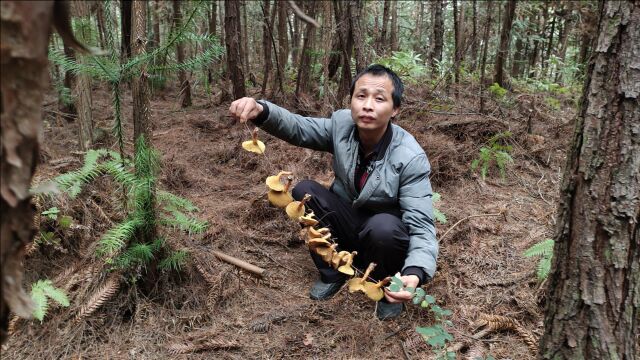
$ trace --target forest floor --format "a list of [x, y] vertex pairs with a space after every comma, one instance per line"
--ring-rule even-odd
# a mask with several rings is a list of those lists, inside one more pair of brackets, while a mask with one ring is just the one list
[[[332, 180], [331, 155], [293, 147], [262, 132], [260, 136], [267, 145], [268, 159], [242, 150], [240, 143], [250, 138], [249, 130], [228, 117], [228, 103], [213, 106], [210, 97], [196, 94], [192, 108], [180, 109], [172, 92], [151, 100], [151, 115], [154, 126], [153, 142], [162, 155], [160, 186], [192, 201], [200, 210], [197, 217], [210, 223], [208, 232], [193, 237], [172, 231], [164, 234], [173, 248], [189, 250], [189, 264], [178, 274], [164, 274], [153, 290], [145, 292], [123, 280], [116, 293], [88, 318], [76, 318], [88, 296], [108, 280], [102, 264], [89, 250], [114, 221], [122, 220], [116, 205], [118, 198], [108, 180], [99, 179], [75, 200], [58, 200], [57, 206], [81, 225], [62, 234], [61, 244], [39, 247], [25, 262], [27, 284], [45, 277], [68, 289], [72, 303], [69, 308], [53, 307], [43, 322], [23, 320], [13, 323], [13, 335], [3, 348], [3, 358], [79, 358], [148, 359], [168, 358], [273, 359], [289, 358], [342, 359], [431, 359], [435, 356], [414, 328], [433, 324], [433, 315], [416, 305], [408, 305], [400, 318], [385, 322], [375, 319], [375, 303], [358, 294], [350, 294], [345, 287], [329, 301], [316, 302], [308, 299], [308, 291], [317, 274], [296, 224], [287, 219], [283, 211], [267, 204], [264, 178], [281, 170], [293, 171], [297, 180], [313, 179], [328, 183]], [[506, 316], [517, 321], [533, 337], [541, 336], [545, 293], [535, 275], [537, 260], [521, 256], [526, 248], [552, 236], [562, 173], [573, 128], [572, 99], [560, 99], [561, 108], [553, 111], [542, 99], [547, 95], [515, 94], [510, 102], [487, 100], [488, 115], [477, 115], [478, 97], [461, 88], [459, 96], [408, 86], [405, 103], [396, 123], [414, 134], [427, 153], [432, 166], [431, 185], [443, 198], [435, 206], [449, 218], [447, 224], [438, 224], [439, 237], [461, 220], [441, 241], [436, 278], [423, 288], [444, 308], [452, 310], [454, 343], [464, 343], [457, 357], [461, 359], [490, 355], [497, 359], [535, 359], [523, 338], [513, 331], [493, 331], [479, 340], [471, 339], [481, 314]], [[81, 154], [77, 154], [76, 123], [60, 120], [55, 113], [55, 94], [47, 96], [42, 164], [38, 170], [39, 178], [46, 179], [81, 166]], [[494, 167], [485, 180], [470, 170], [470, 165], [491, 136], [509, 129], [513, 134], [507, 141], [512, 147], [513, 162], [502, 179]], [[109, 92], [99, 87], [93, 93], [95, 125], [109, 129], [113, 120]], [[216, 258], [210, 251], [218, 250], [266, 269], [267, 277], [259, 281]], [[123, 107], [125, 119], [131, 119], [131, 96], [126, 90]], [[535, 136], [528, 135], [525, 128], [530, 117]], [[132, 124], [125, 124], [127, 140], [132, 138]], [[111, 146], [113, 138], [106, 138], [103, 142]]]

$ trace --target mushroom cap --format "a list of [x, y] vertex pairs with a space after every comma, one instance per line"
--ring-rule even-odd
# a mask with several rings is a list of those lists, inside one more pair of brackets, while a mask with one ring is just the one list
[[284, 208], [294, 201], [293, 197], [287, 192], [282, 192], [270, 190], [267, 195], [268, 195], [268, 199], [271, 204], [279, 208]]
[[245, 150], [259, 154], [263, 154], [265, 150], [265, 145], [262, 141], [258, 140], [255, 141], [255, 144], [253, 140], [247, 140], [242, 143], [242, 146]]
[[313, 212], [309, 212], [311, 213], [299, 217], [299, 221], [305, 226], [314, 226], [318, 224], [320, 222], [314, 218], [315, 216]]
[[363, 291], [364, 287], [364, 279], [360, 278], [353, 278], [348, 281], [348, 288], [351, 293], [358, 291]]
[[324, 227], [324, 228], [317, 229], [317, 230], [312, 227], [310, 227], [308, 231], [308, 234], [309, 238], [316, 238], [323, 237], [329, 235], [330, 237], [329, 228]]
[[[328, 263], [332, 260], [333, 256], [338, 252], [335, 250], [338, 244], [334, 244], [330, 247], [326, 249], [329, 249], [322, 255], [321, 256], [324, 261]], [[317, 253], [319, 253], [319, 250], [323, 250], [318, 248]]]
[[377, 284], [372, 282], [366, 281], [363, 286], [363, 290], [366, 295], [372, 300], [376, 301], [380, 301], [384, 296], [384, 291]]
[[281, 171], [276, 175], [267, 177], [267, 178], [265, 182], [269, 189], [275, 191], [284, 191], [285, 189], [285, 184], [281, 181], [282, 177], [283, 176], [287, 175], [288, 176], [293, 174], [290, 172], [285, 171]]
[[310, 239], [308, 243], [308, 247], [311, 249], [321, 248], [326, 247], [330, 247], [331, 243], [324, 238], [313, 238], [315, 239]]
[[335, 251], [335, 247], [337, 247], [337, 244], [333, 244], [327, 247], [320, 247], [316, 249], [316, 253], [319, 255], [323, 256], [327, 254], [331, 254], [332, 255]]
[[347, 251], [341, 251], [336, 254], [334, 254], [331, 260], [331, 265], [332, 265], [334, 269], [336, 269], [342, 265], [347, 263], [347, 258], [351, 256], [351, 253]]
[[354, 270], [351, 265], [352, 265], [354, 256], [358, 253], [354, 251], [355, 252], [349, 253], [342, 258], [343, 264], [337, 268], [338, 271], [347, 275], [352, 276], [355, 274]]
[[303, 216], [305, 212], [305, 206], [299, 201], [293, 201], [286, 206], [286, 212], [289, 217], [296, 220]]

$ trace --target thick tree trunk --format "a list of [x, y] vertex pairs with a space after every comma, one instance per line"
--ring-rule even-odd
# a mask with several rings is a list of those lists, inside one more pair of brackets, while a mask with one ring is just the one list
[[[568, 40], [571, 33], [574, 27], [574, 19], [569, 9], [569, 14], [566, 16], [561, 37], [559, 39], [559, 47], [556, 55], [560, 60], [563, 65], [566, 59], [566, 53], [568, 45]], [[562, 77], [560, 72], [556, 70], [555, 82], [562, 82]]]
[[[351, 59], [353, 51], [353, 37], [352, 30], [349, 24], [350, 13], [348, 3], [334, 2], [336, 15], [340, 20], [337, 32], [340, 37], [342, 66], [341, 76], [336, 101], [335, 107], [340, 108], [344, 106], [343, 101], [348, 94], [352, 80], [351, 65]], [[341, 18], [337, 16], [341, 14]]]
[[3, 10], [0, 19], [0, 32], [2, 40], [0, 44], [0, 59], [2, 78], [0, 85], [0, 149], [0, 217], [0, 344], [6, 340], [9, 311], [21, 317], [31, 317], [32, 305], [30, 298], [22, 287], [22, 261], [25, 247], [30, 243], [35, 233], [32, 221], [34, 213], [29, 190], [32, 176], [39, 159], [39, 134], [41, 130], [41, 105], [47, 85], [47, 49], [53, 17], [54, 2], [5, 1], [2, 5]]
[[[457, 0], [453, 0], [452, 3], [453, 12], [454, 32], [454, 80], [455, 84], [459, 84], [460, 68], [460, 55], [461, 51], [459, 21]], [[456, 91], [457, 94], [457, 88]]]
[[278, 17], [278, 59], [279, 63], [283, 70], [285, 70], [288, 61], [289, 53], [288, 41], [287, 24], [287, 18], [288, 14], [287, 10], [288, 6], [284, 1], [277, 1]]
[[334, 32], [332, 19], [333, 19], [332, 9], [333, 3], [332, 1], [327, 1], [323, 2], [324, 6], [321, 43], [322, 45], [322, 75], [321, 84], [323, 91], [322, 95], [326, 94], [327, 87], [329, 83], [329, 62], [331, 55], [332, 43], [333, 39], [332, 35]]
[[505, 6], [505, 10], [502, 27], [499, 48], [497, 52], [494, 71], [494, 82], [504, 87], [504, 64], [508, 56], [509, 48], [510, 34], [515, 13], [516, 7], [516, 0], [508, 0]]
[[[304, 39], [304, 43], [300, 58], [300, 64], [298, 68], [298, 75], [296, 81], [296, 88], [295, 93], [297, 98], [302, 94], [308, 94], [310, 91], [311, 81], [310, 83], [311, 63], [311, 49], [313, 49], [313, 40], [315, 36], [315, 27], [310, 24], [306, 24], [306, 31]], [[307, 15], [313, 18], [316, 12], [317, 2], [310, 2], [307, 11]]]
[[398, 11], [397, 7], [398, 1], [392, 1], [391, 10], [391, 17], [392, 15], [391, 22], [390, 30], [389, 45], [391, 51], [399, 51], [398, 32]]
[[132, 7], [131, 0], [121, 0], [120, 4], [121, 18], [121, 58], [123, 63], [127, 61], [131, 56], [131, 45], [130, 47], [131, 39], [131, 9]]
[[[132, 81], [133, 114], [134, 132], [134, 144], [140, 136], [144, 136], [148, 145], [151, 140], [152, 128], [149, 113], [149, 102], [148, 75], [146, 71], [146, 66], [143, 61], [140, 66], [140, 74], [134, 77]], [[145, 3], [141, 1], [133, 1], [132, 10], [132, 54], [136, 56], [145, 54], [147, 41], [145, 29], [146, 23], [146, 10]], [[179, 11], [176, 15], [178, 17]]]
[[349, 11], [351, 15], [350, 19], [350, 25], [354, 40], [355, 61], [356, 73], [358, 73], [366, 68], [368, 62], [365, 50], [365, 35], [366, 33], [363, 16], [363, 11], [364, 1], [360, 0], [349, 0]]
[[[481, 89], [484, 89], [486, 85], [485, 82], [486, 60], [487, 60], [488, 46], [489, 39], [492, 19], [492, 2], [487, 1], [487, 17], [484, 30], [482, 51], [481, 70], [480, 85]], [[479, 112], [484, 114], [484, 95], [481, 91], [480, 102], [480, 107]]]
[[[548, 40], [547, 47], [545, 54], [544, 59], [548, 60], [551, 54], [553, 44], [554, 32], [555, 34], [556, 17], [553, 13], [552, 18], [551, 27]], [[549, 65], [548, 61], [543, 61], [541, 62], [542, 70], [542, 77], [544, 78], [547, 76]]]
[[248, 42], [249, 44], [249, 35], [247, 21], [247, 15], [246, 10], [247, 4], [246, 0], [240, 1], [241, 10], [242, 17], [241, 22], [243, 30], [240, 34], [242, 46], [241, 49], [242, 62], [244, 67], [243, 68], [245, 74], [250, 74], [249, 52]]
[[100, 45], [102, 49], [107, 49], [106, 36], [106, 32], [104, 16], [104, 10], [102, 2], [96, 2], [95, 5], [96, 22], [97, 22]]
[[153, 43], [151, 46], [154, 48], [158, 48], [160, 45], [161, 38], [160, 33], [160, 11], [159, 0], [155, 0], [157, 1], [154, 1], [153, 22]]
[[637, 66], [637, 50], [640, 43], [640, 4], [632, 1], [610, 1], [603, 4], [596, 48], [587, 74], [580, 111], [576, 123], [576, 129], [564, 176], [551, 275], [549, 279], [544, 334], [541, 340], [540, 355], [542, 359], [636, 359], [639, 351], [637, 340], [640, 323], [640, 238], [638, 219], [640, 214], [640, 135], [640, 70]]
[[524, 63], [526, 58], [524, 52], [524, 44], [523, 37], [519, 36], [516, 40], [511, 69], [511, 76], [515, 78], [521, 75]]
[[472, 24], [471, 47], [471, 56], [470, 69], [474, 72], [477, 67], [478, 46], [477, 25], [477, 1], [473, 0], [472, 5]]
[[[178, 69], [178, 80], [180, 88], [179, 95], [179, 101], [182, 108], [188, 107], [192, 105], [190, 82], [184, 69]], [[181, 0], [173, 0], [174, 29], [177, 31], [182, 27]], [[178, 42], [176, 46], [176, 57], [178, 63], [182, 63], [185, 61], [184, 46], [182, 42]]]
[[387, 46], [388, 42], [387, 40], [388, 26], [390, 14], [392, 0], [384, 0], [383, 16], [382, 23], [382, 29], [380, 34], [380, 38], [378, 40], [378, 52], [382, 55], [388, 50]]
[[[82, 152], [90, 149], [93, 143], [93, 126], [92, 109], [91, 86], [91, 77], [87, 74], [82, 73], [78, 75], [74, 91], [76, 100], [76, 106], [78, 114], [78, 137], [80, 149]], [[73, 3], [73, 11], [78, 19], [77, 20], [83, 22], [76, 37], [83, 43], [88, 43], [91, 37], [90, 30], [91, 25], [90, 20], [89, 3], [82, 1]], [[83, 65], [86, 61], [84, 56], [78, 55], [78, 63]]]
[[[75, 116], [77, 115], [77, 111], [75, 101], [71, 101], [63, 97], [65, 96], [61, 94], [58, 98], [58, 110], [67, 121], [71, 121], [75, 120]], [[63, 84], [64, 88], [71, 92], [72, 92], [75, 87], [76, 83], [76, 75], [71, 71], [65, 71], [64, 75]], [[63, 45], [63, 50], [66, 57], [74, 61], [76, 60], [75, 52], [71, 47], [67, 45]]]
[[433, 45], [432, 52], [430, 58], [430, 63], [431, 67], [435, 72], [437, 63], [441, 62], [442, 58], [444, 34], [443, 0], [436, 0], [431, 3], [433, 8], [434, 19], [433, 24]]
[[227, 65], [233, 89], [233, 95], [236, 99], [241, 98], [246, 96], [245, 79], [242, 66], [241, 47], [240, 36], [241, 32], [240, 15], [240, 11], [238, 2], [234, 0], [225, 0], [225, 39], [227, 54]]

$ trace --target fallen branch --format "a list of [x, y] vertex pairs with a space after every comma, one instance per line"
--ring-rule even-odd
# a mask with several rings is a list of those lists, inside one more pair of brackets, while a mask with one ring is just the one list
[[213, 255], [219, 259], [242, 269], [259, 278], [263, 278], [266, 271], [265, 269], [259, 267], [229, 255], [216, 251], [212, 251]]
[[504, 214], [504, 212], [499, 212], [501, 213], [485, 214], [481, 214], [471, 215], [466, 217], [462, 219], [457, 222], [452, 226], [441, 236], [439, 240], [442, 241], [451, 230], [464, 221], [470, 219], [470, 218], [481, 217], [495, 216], [499, 216]]
[[288, 2], [294, 12], [300, 19], [309, 24], [317, 28], [321, 27], [320, 26], [315, 20], [304, 13], [296, 4], [293, 0], [288, 0]]

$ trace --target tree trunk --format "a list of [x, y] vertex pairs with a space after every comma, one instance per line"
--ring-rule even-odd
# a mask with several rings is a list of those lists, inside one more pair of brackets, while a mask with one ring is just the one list
[[132, 7], [131, 0], [121, 0], [120, 4], [121, 18], [121, 59], [122, 63], [124, 63], [131, 58], [131, 49], [130, 45], [131, 41], [131, 9]]
[[[54, 7], [65, 4], [49, 2], [12, 1], [4, 1], [2, 6], [3, 10], [0, 20], [0, 31], [3, 40], [1, 45], [0, 60], [2, 75], [0, 86], [0, 177], [0, 251], [0, 344], [6, 340], [9, 311], [21, 317], [30, 318], [32, 311], [32, 301], [22, 287], [22, 261], [25, 247], [31, 242], [36, 230], [33, 225], [34, 207], [31, 202], [30, 187], [32, 177], [39, 159], [39, 134], [42, 128], [41, 117], [43, 95], [47, 88], [48, 66], [47, 51]], [[57, 22], [64, 21], [58, 17]]]
[[564, 174], [552, 268], [549, 280], [544, 332], [540, 346], [540, 356], [544, 359], [636, 359], [638, 354], [637, 336], [640, 324], [640, 234], [638, 225], [640, 184], [640, 139], [638, 135], [640, 120], [640, 69], [636, 66], [638, 45], [640, 41], [640, 5], [631, 1], [610, 1], [603, 4], [596, 48], [587, 75], [573, 142]]
[[524, 43], [522, 34], [516, 38], [514, 53], [513, 54], [513, 58], [511, 66], [511, 76], [515, 78], [521, 75], [523, 67], [523, 63], [525, 58], [524, 51]]
[[[486, 85], [485, 82], [486, 60], [487, 60], [488, 46], [490, 36], [490, 32], [492, 19], [492, 2], [487, 0], [487, 17], [483, 37], [482, 55], [481, 66], [481, 70], [480, 85], [481, 89], [484, 89]], [[480, 103], [480, 107], [479, 112], [484, 114], [484, 96], [481, 90]]]
[[[68, 95], [60, 94], [58, 98], [58, 108], [59, 112], [63, 114], [64, 120], [71, 121], [75, 120], [75, 116], [77, 115], [77, 111], [75, 101], [65, 97]], [[76, 75], [71, 71], [65, 71], [63, 82], [63, 84], [65, 91], [68, 90], [70, 94], [75, 87], [76, 81]], [[71, 47], [67, 45], [63, 45], [63, 49], [65, 56], [75, 62], [76, 58], [75, 51]]]
[[[300, 58], [300, 64], [298, 68], [298, 75], [296, 81], [296, 88], [295, 93], [297, 98], [304, 94], [309, 94], [311, 82], [310, 80], [311, 66], [311, 51], [313, 48], [313, 40], [315, 36], [315, 27], [307, 23], [303, 46]], [[317, 2], [310, 2], [307, 11], [307, 15], [313, 18], [316, 12]]]
[[[146, 71], [146, 66], [143, 61], [140, 66], [140, 72], [139, 76], [134, 76], [132, 82], [133, 115], [134, 131], [134, 144], [140, 136], [144, 136], [147, 144], [150, 144], [152, 131], [151, 123], [149, 115], [149, 106], [148, 75]], [[146, 11], [145, 2], [141, 1], [133, 1], [132, 8], [132, 42], [131, 44], [133, 56], [138, 56], [146, 53], [146, 45], [147, 41], [145, 29], [146, 25]], [[178, 18], [179, 11], [173, 14]], [[177, 27], [180, 26], [178, 21]]]
[[365, 51], [365, 40], [366, 29], [363, 23], [363, 11], [364, 1], [360, 0], [349, 0], [349, 10], [351, 17], [349, 18], [351, 31], [353, 35], [354, 39], [355, 61], [356, 73], [358, 73], [366, 68], [368, 64], [367, 57]]
[[391, 20], [389, 45], [392, 51], [399, 51], [398, 36], [398, 12], [397, 7], [398, 1], [392, 1], [391, 10], [391, 16], [392, 16]]
[[238, 2], [234, 0], [225, 0], [225, 39], [227, 54], [227, 65], [233, 89], [233, 95], [235, 99], [241, 98], [246, 96], [245, 79], [242, 66], [241, 47], [240, 36], [242, 28], [240, 22], [240, 11]]
[[436, 0], [431, 3], [433, 7], [434, 20], [433, 27], [433, 49], [430, 58], [430, 66], [435, 73], [437, 64], [442, 61], [443, 44], [444, 34], [443, 0]]
[[508, 0], [505, 6], [505, 10], [502, 27], [499, 48], [496, 55], [496, 59], [494, 71], [494, 82], [504, 87], [504, 63], [508, 56], [509, 48], [510, 34], [516, 8], [516, 0]]
[[[80, 73], [77, 77], [76, 85], [74, 90], [76, 101], [76, 106], [78, 113], [78, 136], [80, 151], [86, 151], [91, 148], [93, 141], [93, 128], [92, 109], [91, 86], [91, 76], [85, 73]], [[73, 11], [77, 17], [77, 21], [81, 21], [84, 25], [80, 27], [77, 37], [81, 42], [86, 43], [90, 42], [91, 38], [90, 29], [91, 24], [90, 20], [89, 3], [82, 1], [73, 3]], [[79, 54], [77, 62], [80, 64], [86, 64], [86, 58]]]
[[[564, 65], [566, 58], [566, 53], [568, 45], [568, 40], [570, 35], [573, 28], [574, 20], [570, 10], [566, 17], [563, 28], [562, 36], [559, 39], [559, 48], [556, 56], [559, 58], [560, 62]], [[555, 82], [562, 82], [562, 77], [560, 72], [556, 70], [556, 75]]]
[[[184, 69], [178, 69], [178, 80], [180, 88], [179, 97], [179, 101], [182, 108], [188, 107], [192, 105], [190, 82]], [[177, 32], [182, 26], [181, 1], [180, 0], [173, 0], [174, 24], [174, 28]], [[182, 42], [178, 42], [176, 45], [176, 54], [177, 62], [180, 64], [185, 61], [184, 46]]]
[[[341, 75], [335, 107], [340, 108], [344, 106], [343, 101], [348, 94], [352, 80], [351, 67], [351, 59], [353, 51], [353, 37], [352, 30], [349, 25], [350, 12], [348, 4], [341, 2], [334, 3], [336, 15], [340, 20], [337, 32], [341, 39], [340, 42], [342, 46], [341, 50], [342, 68]], [[337, 16], [341, 14], [341, 18]]]
[[287, 20], [288, 14], [287, 10], [288, 6], [284, 1], [277, 1], [278, 15], [278, 46], [279, 44], [278, 59], [279, 63], [283, 70], [286, 70], [286, 66], [288, 61], [289, 53], [288, 41], [287, 24]]
[[247, 16], [246, 9], [247, 5], [246, 0], [240, 1], [240, 3], [242, 10], [242, 17], [241, 21], [243, 30], [239, 35], [240, 35], [242, 45], [241, 50], [242, 62], [244, 67], [243, 68], [245, 74], [250, 74], [249, 51], [248, 52], [249, 35], [247, 21]]
[[150, 46], [153, 48], [159, 48], [161, 39], [160, 34], [160, 13], [159, 0], [155, 0], [157, 1], [154, 1], [153, 22], [153, 44]]
[[[551, 53], [552, 48], [556, 22], [556, 16], [552, 15], [551, 29], [550, 30], [549, 37], [545, 54], [543, 61], [541, 63], [542, 69], [542, 76], [544, 79], [547, 75], [549, 65], [548, 61]], [[547, 61], [544, 61], [546, 59]]]
[[383, 16], [382, 23], [382, 28], [379, 40], [378, 41], [378, 51], [382, 56], [388, 50], [387, 45], [388, 44], [387, 40], [388, 24], [390, 15], [391, 5], [392, 0], [384, 0]]
[[321, 43], [323, 48], [322, 51], [322, 76], [321, 80], [322, 92], [319, 96], [324, 96], [327, 92], [327, 88], [329, 84], [329, 61], [331, 57], [331, 53], [333, 37], [332, 35], [334, 32], [332, 19], [333, 19], [332, 9], [333, 3], [332, 1], [323, 2], [324, 6]]
[[[461, 51], [460, 46], [460, 37], [459, 20], [457, 6], [457, 0], [453, 0], [453, 11], [454, 33], [454, 80], [455, 84], [459, 84], [460, 68], [460, 55]], [[458, 89], [456, 87], [456, 94]]]
[[261, 97], [265, 97], [269, 79], [269, 75], [271, 70], [271, 56], [272, 52], [271, 47], [271, 35], [270, 30], [272, 27], [272, 23], [270, 19], [270, 0], [264, 0], [262, 5], [263, 19], [263, 29], [262, 40], [264, 59], [264, 65], [263, 80], [261, 90]]
[[100, 44], [101, 49], [107, 49], [106, 34], [105, 22], [104, 17], [104, 10], [102, 2], [96, 2], [95, 5], [96, 22], [97, 22], [99, 36]]
[[471, 71], [475, 71], [477, 67], [478, 46], [477, 25], [477, 1], [473, 0], [472, 5], [472, 24], [471, 47], [471, 62], [470, 67]]
[[423, 27], [424, 1], [420, 1], [418, 7], [418, 11], [416, 12], [414, 34], [415, 35], [414, 40], [413, 51], [420, 52], [420, 47], [423, 43], [421, 39], [422, 37]]

